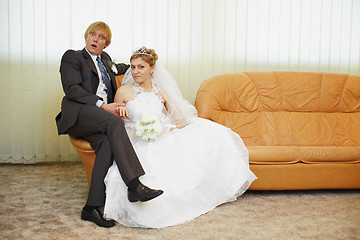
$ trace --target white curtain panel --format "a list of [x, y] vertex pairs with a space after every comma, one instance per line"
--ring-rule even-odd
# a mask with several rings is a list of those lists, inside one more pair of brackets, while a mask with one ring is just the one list
[[59, 110], [63, 93], [58, 69], [62, 54], [68, 49], [82, 49], [84, 45], [84, 32], [90, 23], [100, 20], [108, 23], [113, 33], [112, 43], [106, 50], [116, 61], [128, 63], [132, 50], [143, 45], [155, 49], [159, 55], [159, 62], [167, 68], [177, 80], [185, 98], [194, 103], [197, 90], [202, 81], [212, 76], [227, 73], [250, 71], [270, 71], [285, 70], [334, 72], [360, 75], [360, 0], [130, 0], [0, 0], [0, 31], [2, 35], [2, 45], [0, 49], [0, 73], [1, 79], [0, 98], [0, 163], [30, 163], [54, 161], [79, 161], [77, 154], [71, 145], [67, 136], [58, 136], [54, 119]]

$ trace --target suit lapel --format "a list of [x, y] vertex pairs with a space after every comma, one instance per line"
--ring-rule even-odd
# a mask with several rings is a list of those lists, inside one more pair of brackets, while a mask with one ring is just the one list
[[91, 57], [85, 49], [85, 47], [82, 51], [84, 57], [87, 64], [94, 73], [98, 76], [98, 73], [95, 65], [94, 64], [94, 63]]
[[[95, 78], [92, 78], [96, 81], [93, 81], [92, 86], [93, 84], [93, 89], [95, 89], [95, 93], [99, 83], [100, 79], [99, 78], [98, 72], [94, 63], [94, 62], [91, 57], [88, 53], [85, 48], [82, 51], [82, 53], [87, 64], [91, 70], [96, 76]], [[107, 54], [103, 52], [101, 55], [102, 62], [103, 62], [109, 75], [111, 79], [111, 83], [113, 88], [114, 95], [117, 89], [115, 76], [110, 67], [109, 64], [110, 59], [109, 58]], [[114, 97], [113, 95], [112, 98]]]
[[91, 70], [93, 74], [92, 81], [91, 86], [92, 84], [92, 92], [95, 93], [96, 93], [99, 83], [100, 79], [95, 65], [94, 62], [89, 54], [86, 50], [85, 47], [82, 51], [83, 56], [87, 65]]

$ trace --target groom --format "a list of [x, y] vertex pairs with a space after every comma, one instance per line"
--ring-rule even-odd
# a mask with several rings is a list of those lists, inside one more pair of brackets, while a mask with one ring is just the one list
[[[110, 68], [111, 57], [103, 51], [111, 42], [111, 30], [105, 22], [94, 22], [87, 29], [85, 33], [85, 48], [78, 51], [70, 50], [66, 51], [61, 60], [60, 71], [62, 84], [65, 94], [61, 106], [61, 112], [55, 117], [58, 129], [58, 134], [68, 134], [73, 137], [85, 139], [89, 141], [96, 154], [87, 201], [82, 210], [81, 219], [93, 222], [102, 227], [111, 227], [115, 225], [113, 221], [105, 220], [99, 208], [105, 205], [105, 188], [104, 179], [109, 168], [115, 160], [123, 180], [128, 188], [128, 197], [131, 202], [150, 200], [162, 194], [162, 190], [154, 190], [145, 186], [139, 181], [138, 177], [145, 174], [127, 135], [123, 122], [118, 113], [119, 104], [113, 102], [116, 91], [115, 73]], [[122, 64], [116, 64], [118, 74], [124, 74], [130, 65]]]

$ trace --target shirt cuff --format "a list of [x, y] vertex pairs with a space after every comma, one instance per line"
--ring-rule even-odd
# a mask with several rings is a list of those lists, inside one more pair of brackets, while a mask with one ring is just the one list
[[100, 108], [101, 106], [104, 102], [105, 101], [99, 100], [96, 102], [96, 106]]

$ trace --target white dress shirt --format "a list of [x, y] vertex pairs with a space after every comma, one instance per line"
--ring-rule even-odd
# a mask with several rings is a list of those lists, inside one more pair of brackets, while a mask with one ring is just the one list
[[101, 73], [99, 68], [98, 63], [96, 59], [98, 56], [92, 54], [85, 48], [87, 52], [88, 52], [92, 59], [97, 70], [99, 78], [99, 84], [97, 90], [96, 95], [102, 98], [104, 100], [99, 100], [96, 102], [96, 106], [101, 107], [102, 104], [105, 103], [107, 104], [107, 95], [106, 88], [107, 90], [105, 83], [103, 82]]

